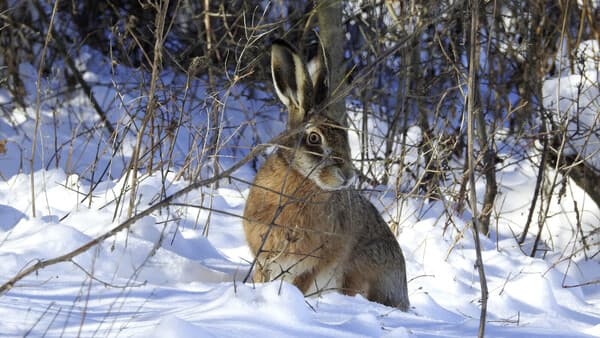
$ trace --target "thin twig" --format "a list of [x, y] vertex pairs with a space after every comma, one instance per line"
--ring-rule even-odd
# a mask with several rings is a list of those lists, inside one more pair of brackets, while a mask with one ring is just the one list
[[[474, 169], [475, 171], [474, 154], [474, 128], [475, 122], [474, 118], [476, 113], [475, 98], [477, 69], [479, 62], [477, 39], [479, 26], [478, 24], [479, 16], [479, 0], [470, 0], [471, 10], [470, 51], [469, 63], [467, 112], [468, 114], [467, 131], [468, 145], [468, 171], [470, 187], [470, 202], [472, 217], [472, 227], [476, 252], [476, 266], [478, 271], [481, 290], [481, 309], [478, 334], [478, 338], [483, 338], [485, 334], [485, 327], [487, 311], [487, 305], [488, 293], [487, 284], [481, 251], [481, 246], [479, 236], [479, 232], [480, 220], [478, 216], [476, 191]], [[485, 125], [479, 125], [478, 128], [485, 128]]]
[[[35, 172], [34, 168], [40, 121], [41, 95], [41, 83], [42, 73], [45, 61], [45, 58], [49, 43], [52, 37], [54, 19], [58, 8], [59, 0], [56, 0], [53, 7], [51, 17], [48, 26], [48, 30], [45, 39], [37, 74], [36, 85], [35, 123], [33, 140], [32, 141], [32, 151], [30, 161], [30, 168], [31, 200], [32, 216], [36, 218], [36, 206], [35, 202], [36, 198], [35, 187], [35, 181], [34, 177]], [[34, 0], [34, 2], [40, 15], [44, 15], [44, 10], [38, 2]]]

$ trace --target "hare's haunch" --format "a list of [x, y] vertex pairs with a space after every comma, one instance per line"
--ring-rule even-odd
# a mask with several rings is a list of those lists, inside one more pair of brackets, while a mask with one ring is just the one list
[[347, 132], [342, 123], [329, 118], [324, 104], [327, 98], [327, 76], [321, 54], [307, 65], [297, 51], [284, 41], [278, 40], [272, 45], [271, 58], [272, 76], [277, 95], [289, 110], [287, 130], [298, 129], [303, 130], [285, 139], [259, 170], [249, 194], [244, 213], [244, 229], [248, 243], [257, 260], [254, 281], [259, 282], [282, 279], [292, 282], [305, 294], [335, 288], [348, 295], [359, 293], [372, 300], [407, 311], [409, 305], [404, 257], [395, 237], [374, 206], [358, 192], [349, 188], [354, 179], [354, 171], [351, 163]]

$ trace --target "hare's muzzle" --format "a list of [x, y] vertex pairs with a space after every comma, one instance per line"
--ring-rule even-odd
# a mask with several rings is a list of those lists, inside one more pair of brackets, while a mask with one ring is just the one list
[[322, 188], [326, 190], [338, 190], [347, 188], [355, 183], [355, 175], [353, 169], [349, 166], [345, 166], [341, 167], [337, 166], [330, 166], [321, 170], [317, 184]]
[[353, 168], [349, 167], [350, 168], [346, 168], [340, 169], [342, 178], [343, 178], [343, 183], [340, 187], [340, 189], [348, 188], [354, 184], [356, 180], [356, 176], [354, 171]]

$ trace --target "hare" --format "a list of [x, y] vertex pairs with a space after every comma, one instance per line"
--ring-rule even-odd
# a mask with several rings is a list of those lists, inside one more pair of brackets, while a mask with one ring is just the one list
[[351, 162], [347, 131], [341, 122], [329, 117], [325, 102], [328, 97], [324, 57], [320, 56], [306, 64], [295, 48], [282, 40], [275, 40], [271, 50], [271, 70], [276, 94], [288, 109], [287, 131], [290, 135], [284, 138], [257, 173], [249, 194], [244, 212], [244, 230], [249, 246], [256, 258], [255, 282], [283, 279], [292, 282], [305, 294], [312, 290], [338, 289], [349, 295], [361, 294], [370, 300], [407, 311], [409, 304], [404, 257], [397, 240], [374, 206], [357, 191], [349, 188], [354, 179], [354, 170]]

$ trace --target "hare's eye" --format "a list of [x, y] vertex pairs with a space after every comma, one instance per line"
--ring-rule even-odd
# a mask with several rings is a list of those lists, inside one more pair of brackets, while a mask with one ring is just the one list
[[319, 145], [322, 143], [320, 134], [319, 134], [316, 132], [310, 132], [307, 137], [307, 143], [311, 145]]

